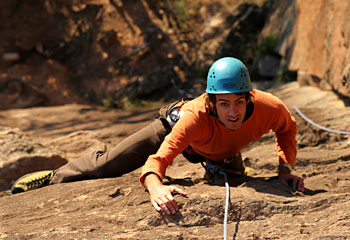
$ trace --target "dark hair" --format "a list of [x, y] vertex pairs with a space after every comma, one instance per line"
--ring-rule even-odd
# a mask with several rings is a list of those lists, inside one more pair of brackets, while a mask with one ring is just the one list
[[[216, 100], [216, 95], [218, 94], [214, 94], [206, 93], [206, 104], [209, 111], [216, 112], [215, 108]], [[244, 95], [247, 102], [253, 98], [255, 96], [252, 93], [252, 91], [247, 91], [249, 92], [245, 92], [235, 93], [238, 95]]]

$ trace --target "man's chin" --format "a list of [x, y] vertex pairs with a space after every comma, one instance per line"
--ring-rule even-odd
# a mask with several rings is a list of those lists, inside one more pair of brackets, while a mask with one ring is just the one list
[[236, 125], [234, 126], [231, 124], [226, 124], [225, 126], [230, 130], [234, 131], [238, 129], [240, 127]]

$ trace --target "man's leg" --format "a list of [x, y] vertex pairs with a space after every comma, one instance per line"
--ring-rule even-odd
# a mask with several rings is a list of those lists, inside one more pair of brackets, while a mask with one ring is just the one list
[[227, 159], [225, 159], [223, 167], [228, 170], [227, 171], [227, 172], [235, 175], [244, 175], [245, 173], [245, 166], [242, 157], [241, 153], [239, 152], [237, 155], [231, 158]]
[[91, 178], [95, 178], [116, 177], [126, 173], [128, 173], [142, 166], [150, 155], [156, 153], [166, 135], [170, 132], [169, 128], [165, 127], [164, 120], [157, 119], [149, 125], [128, 137], [107, 152], [97, 151], [90, 153], [70, 162], [56, 170], [50, 182], [50, 184], [81, 180]]
[[[227, 173], [232, 176], [243, 176], [246, 174], [245, 170], [247, 169], [246, 168], [243, 161], [241, 153], [239, 152], [238, 154], [230, 158], [223, 160], [225, 161], [221, 163], [213, 161], [210, 161], [211, 164], [217, 165], [226, 170]], [[214, 176], [213, 174], [207, 171], [206, 171], [203, 178], [209, 180], [213, 178]]]

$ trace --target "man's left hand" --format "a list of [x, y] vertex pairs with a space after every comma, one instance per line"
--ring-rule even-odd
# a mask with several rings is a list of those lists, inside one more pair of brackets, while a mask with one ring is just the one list
[[302, 192], [305, 192], [304, 183], [304, 179], [300, 177], [290, 174], [290, 173], [289, 169], [281, 166], [279, 168], [279, 172], [278, 176], [281, 182], [294, 188]]

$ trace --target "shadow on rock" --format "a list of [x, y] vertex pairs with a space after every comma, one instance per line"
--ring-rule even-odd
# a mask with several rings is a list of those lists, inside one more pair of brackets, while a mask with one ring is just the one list
[[164, 180], [164, 185], [169, 185], [176, 184], [182, 186], [194, 186], [195, 184], [195, 182], [190, 178], [189, 177], [185, 178], [173, 178], [166, 176], [164, 178], [165, 182]]
[[257, 191], [259, 192], [266, 193], [283, 196], [285, 197], [300, 196], [308, 195], [311, 196], [321, 193], [327, 192], [327, 191], [323, 189], [319, 189], [313, 190], [306, 188], [304, 193], [299, 191], [292, 187], [284, 184], [278, 179], [278, 176], [273, 176], [268, 178], [262, 177], [255, 177], [257, 178], [250, 177], [246, 177], [247, 179], [243, 186], [245, 186], [253, 188]]
[[[300, 196], [306, 195], [311, 196], [321, 193], [328, 192], [323, 189], [311, 189], [305, 188], [305, 192], [303, 193], [290, 186], [283, 184], [278, 178], [278, 176], [266, 177], [260, 177], [240, 176], [232, 175], [228, 177], [228, 182], [230, 187], [245, 187], [254, 188], [257, 192], [266, 193], [287, 197]], [[225, 182], [224, 177], [220, 175], [216, 175], [210, 180], [205, 179], [201, 179], [198, 181], [211, 186], [224, 186]], [[193, 182], [190, 177], [185, 179], [172, 179], [166, 184], [176, 184], [184, 186], [192, 186], [199, 182], [195, 180]]]

